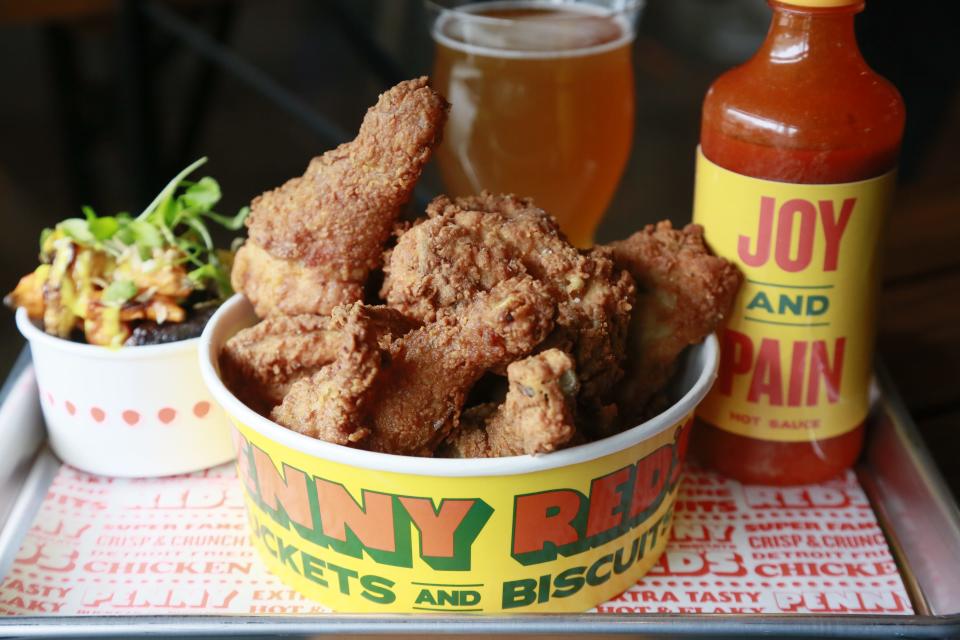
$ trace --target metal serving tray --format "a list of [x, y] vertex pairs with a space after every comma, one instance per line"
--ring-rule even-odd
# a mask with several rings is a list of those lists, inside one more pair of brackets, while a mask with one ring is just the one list
[[[329, 634], [355, 634], [373, 638], [393, 634], [449, 636], [467, 634], [518, 636], [550, 636], [559, 634], [606, 635], [630, 635], [638, 637], [745, 637], [750, 636], [898, 638], [960, 637], [960, 511], [931, 460], [915, 428], [882, 369], [877, 373], [877, 399], [870, 423], [866, 452], [857, 472], [896, 557], [916, 613], [912, 615], [786, 614], [602, 614], [519, 616], [384, 616], [327, 614], [295, 617], [234, 615], [228, 616], [92, 616], [42, 617], [18, 616], [0, 619], [0, 637], [129, 637], [134, 635], [214, 637], [263, 636], [307, 637]], [[44, 444], [43, 425], [36, 394], [11, 393], [14, 387], [34, 385], [28, 352], [24, 351], [0, 392], [0, 449], [6, 462], [0, 467], [0, 575], [6, 574], [60, 464]]]

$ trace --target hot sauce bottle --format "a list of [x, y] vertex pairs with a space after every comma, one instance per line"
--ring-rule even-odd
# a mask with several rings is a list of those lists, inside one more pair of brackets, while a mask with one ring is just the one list
[[879, 237], [891, 191], [905, 117], [901, 96], [891, 84], [870, 69], [861, 56], [854, 34], [854, 15], [864, 8], [861, 0], [775, 0], [771, 27], [761, 49], [747, 63], [720, 76], [710, 88], [704, 101], [693, 219], [705, 226], [714, 252], [738, 263], [746, 278], [728, 324], [721, 331], [721, 365], [717, 383], [700, 409], [695, 449], [703, 463], [743, 482], [785, 485], [824, 481], [850, 466], [860, 454], [867, 411], [879, 276]]

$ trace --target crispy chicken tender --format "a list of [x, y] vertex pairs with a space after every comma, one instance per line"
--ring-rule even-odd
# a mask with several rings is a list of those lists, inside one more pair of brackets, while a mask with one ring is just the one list
[[249, 241], [237, 254], [232, 280], [234, 288], [248, 296], [260, 317], [277, 314], [329, 313], [335, 305], [360, 300], [369, 271], [379, 266], [383, 248], [401, 211], [442, 133], [448, 107], [443, 97], [429, 86], [427, 77], [400, 83], [380, 96], [378, 103], [367, 112], [356, 139], [312, 160], [304, 174], [254, 199], [248, 219]]
[[434, 321], [393, 341], [385, 348], [372, 338], [366, 324], [357, 317], [363, 305], [354, 305], [345, 314], [344, 330], [351, 340], [340, 349], [335, 363], [293, 384], [283, 403], [272, 412], [273, 420], [298, 432], [339, 444], [348, 444], [380, 452], [413, 455], [430, 455], [457, 425], [466, 393], [486, 371], [509, 363], [530, 353], [552, 329], [555, 306], [543, 286], [530, 278], [508, 280], [482, 294], [458, 313], [440, 312]]
[[363, 412], [368, 400], [368, 393], [381, 368], [382, 351], [379, 338], [364, 319], [362, 303], [334, 308], [332, 315], [336, 328], [342, 335], [342, 340], [333, 363], [292, 384], [282, 403], [272, 410], [271, 417], [274, 421], [293, 430], [338, 444], [358, 443], [369, 435], [369, 427], [359, 424], [357, 419]]
[[623, 426], [632, 426], [631, 421], [640, 416], [653, 395], [665, 385], [674, 371], [678, 357], [687, 346], [699, 342], [716, 330], [729, 313], [742, 281], [742, 275], [735, 265], [723, 258], [712, 255], [704, 240], [702, 226], [688, 224], [681, 230], [674, 229], [668, 220], [649, 226], [626, 239], [608, 245], [616, 264], [629, 271], [637, 283], [637, 307], [632, 319], [628, 348], [628, 372], [616, 391]]
[[542, 282], [558, 307], [556, 328], [544, 346], [559, 348], [573, 355], [582, 387], [581, 402], [593, 405], [605, 405], [613, 385], [622, 375], [622, 359], [634, 296], [634, 283], [628, 274], [616, 268], [610, 258], [601, 251], [583, 255], [566, 241], [555, 220], [531, 201], [511, 195], [494, 195], [486, 192], [479, 196], [452, 200], [444, 195], [435, 199], [427, 209], [428, 217], [402, 234], [386, 259], [384, 284], [381, 293], [389, 305], [427, 322], [443, 309], [459, 309], [480, 292], [489, 290], [505, 279], [526, 274]]
[[337, 305], [360, 300], [363, 296], [363, 283], [330, 280], [324, 270], [311, 267], [299, 261], [279, 259], [250, 240], [237, 251], [231, 273], [231, 279], [234, 289], [243, 293], [253, 303], [258, 316], [265, 317], [278, 315], [327, 314]]
[[[232, 336], [221, 350], [219, 362], [224, 383], [240, 400], [261, 414], [266, 415], [276, 406], [280, 404], [294, 382], [314, 373], [335, 360], [341, 348], [352, 339], [343, 332], [343, 324], [328, 316], [302, 314], [295, 316], [272, 316]], [[387, 307], [365, 307], [362, 311], [362, 318], [374, 339], [389, 343], [390, 339], [401, 336], [418, 327], [419, 323]]]
[[576, 396], [579, 389], [572, 357], [558, 349], [550, 349], [510, 364], [507, 369], [509, 389], [505, 402], [499, 406], [489, 403], [464, 411], [461, 430], [455, 432], [445, 449], [445, 454], [451, 457], [469, 458], [492, 457], [547, 453], [558, 449], [570, 442], [576, 432], [575, 421]]

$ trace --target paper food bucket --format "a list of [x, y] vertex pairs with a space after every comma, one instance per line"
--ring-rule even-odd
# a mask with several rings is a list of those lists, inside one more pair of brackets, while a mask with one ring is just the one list
[[545, 455], [487, 459], [433, 459], [390, 455], [346, 448], [295, 433], [256, 414], [231, 394], [218, 378], [217, 356], [224, 342], [240, 329], [257, 321], [246, 299], [235, 297], [222, 306], [201, 336], [200, 358], [203, 377], [234, 423], [239, 476], [244, 486], [253, 543], [270, 571], [295, 590], [339, 612], [579, 612], [606, 601], [636, 582], [659, 558], [670, 534], [672, 512], [694, 410], [714, 381], [719, 349], [714, 336], [689, 352], [679, 377], [680, 400], [656, 418], [611, 438]]
[[198, 338], [166, 344], [129, 347], [113, 350], [101, 346], [78, 343], [48, 335], [31, 321], [23, 308], [16, 312], [17, 326], [29, 343], [44, 417], [52, 449], [64, 462], [82, 470], [99, 475], [130, 477], [164, 476], [196, 471], [227, 462], [233, 458], [229, 422], [201, 380], [197, 359]]

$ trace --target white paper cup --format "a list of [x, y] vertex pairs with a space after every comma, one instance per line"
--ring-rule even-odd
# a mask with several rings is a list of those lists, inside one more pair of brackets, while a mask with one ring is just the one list
[[53, 450], [65, 462], [84, 471], [107, 476], [136, 477], [164, 476], [195, 471], [227, 462], [234, 457], [228, 420], [203, 383], [197, 363], [198, 338], [168, 344], [130, 347], [113, 350], [100, 346], [77, 343], [46, 334], [30, 320], [23, 308], [16, 312], [17, 326], [30, 345], [43, 412]]

